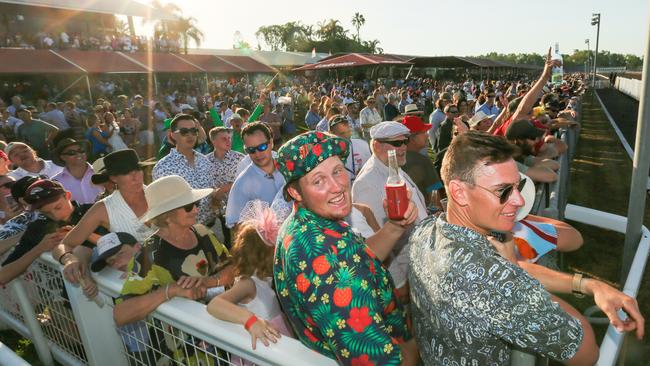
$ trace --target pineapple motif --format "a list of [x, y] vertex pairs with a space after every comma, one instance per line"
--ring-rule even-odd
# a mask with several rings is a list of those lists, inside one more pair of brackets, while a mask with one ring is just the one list
[[338, 281], [336, 288], [333, 294], [333, 302], [335, 306], [340, 307], [345, 307], [349, 305], [352, 299], [352, 291], [351, 287], [352, 283], [352, 274], [349, 268], [345, 267], [338, 270], [336, 274]]

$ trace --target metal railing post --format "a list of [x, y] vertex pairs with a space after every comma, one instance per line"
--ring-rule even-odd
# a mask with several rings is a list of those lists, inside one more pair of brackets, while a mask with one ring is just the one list
[[45, 337], [36, 316], [36, 314], [23, 285], [22, 278], [17, 278], [10, 283], [9, 285], [18, 303], [25, 322], [29, 331], [37, 353], [39, 358], [44, 365], [50, 366], [55, 365]]

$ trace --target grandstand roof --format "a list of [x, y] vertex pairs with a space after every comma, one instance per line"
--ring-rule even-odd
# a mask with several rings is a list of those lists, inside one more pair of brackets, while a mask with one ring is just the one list
[[372, 54], [350, 53], [351, 54], [335, 55], [324, 58], [317, 63], [305, 65], [294, 69], [294, 71], [318, 70], [331, 69], [353, 67], [379, 65], [411, 65], [411, 63], [406, 61], [400, 56], [385, 54]]
[[67, 61], [63, 58], [48, 50], [30, 50], [6, 48], [0, 48], [0, 58], [2, 61], [0, 64], [0, 74], [31, 74], [54, 73], [84, 73], [84, 69], [71, 62]]
[[151, 6], [136, 1], [124, 0], [86, 0], [82, 1], [76, 0], [0, 0], [0, 3], [6, 3], [30, 6], [34, 6], [88, 12], [111, 14], [116, 14], [146, 18], [150, 19], [173, 20], [175, 19], [173, 15], [162, 11], [153, 9]]
[[130, 60], [122, 54], [118, 52], [94, 51], [66, 50], [52, 52], [82, 68], [87, 73], [145, 73], [149, 70], [144, 66]]
[[326, 53], [316, 53], [314, 57], [312, 57], [312, 53], [308, 52], [269, 51], [242, 49], [190, 49], [187, 51], [191, 54], [206, 54], [220, 56], [248, 56], [253, 58], [266, 65], [269, 65], [275, 67], [295, 67], [315, 63], [324, 58], [330, 56]]

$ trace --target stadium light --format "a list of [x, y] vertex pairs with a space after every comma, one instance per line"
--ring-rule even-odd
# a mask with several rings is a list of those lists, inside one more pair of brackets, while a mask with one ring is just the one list
[[598, 51], [599, 43], [599, 36], [600, 26], [601, 14], [599, 13], [593, 13], [592, 16], [591, 20], [591, 24], [592, 26], [596, 25], [597, 27], [597, 32], [596, 45], [594, 57], [593, 68], [593, 83], [592, 85], [595, 89], [596, 82], [597, 60]]

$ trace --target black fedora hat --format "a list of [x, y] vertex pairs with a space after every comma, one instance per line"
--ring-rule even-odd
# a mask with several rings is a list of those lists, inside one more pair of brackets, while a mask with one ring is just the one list
[[142, 167], [154, 164], [154, 162], [140, 162], [139, 158], [135, 150], [131, 149], [125, 149], [110, 153], [103, 157], [104, 168], [94, 174], [91, 178], [93, 182], [102, 180], [110, 176], [127, 174], [135, 170], [138, 170]]
[[52, 159], [53, 163], [59, 166], [65, 166], [65, 162], [61, 159], [60, 155], [67, 147], [76, 145], [82, 148], [88, 153], [89, 149], [89, 145], [88, 141], [84, 140], [77, 140], [70, 138], [65, 138], [57, 142], [54, 153]]

